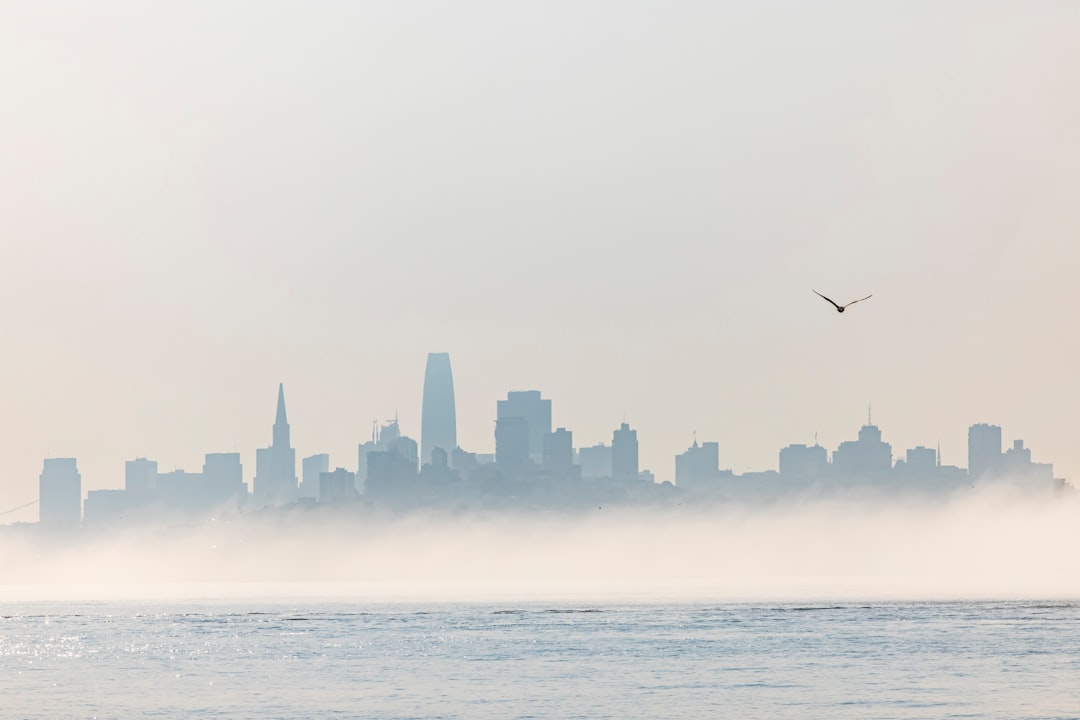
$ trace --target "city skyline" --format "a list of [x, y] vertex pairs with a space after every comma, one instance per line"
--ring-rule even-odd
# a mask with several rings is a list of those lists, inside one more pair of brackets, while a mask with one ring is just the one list
[[[492, 450], [491, 405], [509, 390], [540, 388], [555, 402], [553, 425], [572, 428], [577, 445], [600, 444], [624, 420], [640, 432], [640, 464], [661, 474], [692, 437], [720, 439], [735, 470], [773, 466], [775, 449], [793, 441], [834, 445], [851, 437], [870, 401], [898, 447], [940, 446], [947, 463], [964, 458], [967, 425], [984, 419], [1015, 428], [1066, 477], [1080, 477], [1074, 410], [1080, 403], [1072, 359], [1080, 345], [1066, 311], [1080, 303], [1075, 187], [1080, 167], [1080, 104], [1075, 93], [1076, 9], [1062, 3], [1034, 11], [1022, 4], [874, 8], [842, 2], [788, 9], [783, 22], [764, 7], [689, 3], [665, 9], [612, 3], [583, 10], [465, 3], [417, 13], [387, 6], [318, 6], [296, 18], [264, 9], [258, 21], [222, 10], [207, 24], [195, 13], [104, 3], [55, 12], [34, 3], [0, 8], [0, 61], [25, 71], [7, 75], [0, 176], [6, 232], [0, 251], [0, 315], [8, 350], [0, 377], [0, 434], [13, 450], [0, 454], [0, 509], [32, 500], [43, 456], [77, 456], [85, 487], [107, 488], [126, 458], [156, 457], [164, 469], [200, 467], [204, 450], [239, 451], [246, 471], [269, 440], [261, 412], [267, 388], [287, 383], [294, 447], [346, 459], [376, 420], [400, 416], [403, 431], [418, 438], [424, 357], [432, 349], [453, 354], [459, 445]], [[838, 298], [875, 297], [840, 316], [810, 290]]]
[[3, 0], [0, 7], [0, 595], [8, 601], [0, 647], [7, 712], [28, 719], [61, 716], [428, 717], [896, 716], [1069, 716], [1080, 703], [1075, 674], [1080, 583], [1080, 335], [1070, 311], [1080, 305], [1080, 1], [950, 0], [943, 2], [636, 0], [393, 2]]
[[[724, 467], [718, 441], [697, 441], [674, 457], [674, 474], [668, 478], [640, 466], [638, 432], [624, 421], [613, 431], [610, 443], [575, 447], [572, 429], [552, 426], [552, 401], [538, 390], [510, 391], [496, 403], [494, 427], [495, 451], [488, 455], [450, 444], [454, 404], [449, 354], [429, 352], [423, 378], [425, 428], [430, 446], [427, 462], [421, 457], [421, 445], [401, 431], [398, 418], [373, 430], [371, 439], [358, 443], [356, 470], [340, 466], [331, 472], [331, 456], [324, 452], [303, 457], [298, 477], [296, 449], [292, 447], [283, 383], [279, 383], [270, 446], [256, 450], [256, 468], [248, 486], [240, 453], [207, 453], [201, 474], [180, 470], [159, 473], [158, 461], [141, 457], [126, 461], [123, 487], [86, 491], [87, 522], [95, 528], [142, 516], [144, 522], [156, 514], [197, 517], [203, 512], [257, 510], [305, 502], [334, 503], [358, 499], [397, 510], [505, 501], [573, 506], [599, 502], [663, 502], [669, 490], [731, 502], [856, 489], [945, 494], [984, 480], [1008, 480], [1030, 491], [1069, 487], [1067, 480], [1055, 477], [1052, 464], [1036, 462], [1021, 438], [1006, 450], [1001, 426], [977, 423], [968, 427], [967, 468], [942, 463], [940, 448], [915, 447], [896, 452], [873, 421], [870, 409], [856, 439], [843, 440], [831, 453], [819, 444], [790, 443], [778, 450], [778, 472], [770, 467], [740, 473]], [[75, 527], [83, 520], [81, 475], [75, 458], [46, 458], [39, 480], [40, 525], [59, 529]]]

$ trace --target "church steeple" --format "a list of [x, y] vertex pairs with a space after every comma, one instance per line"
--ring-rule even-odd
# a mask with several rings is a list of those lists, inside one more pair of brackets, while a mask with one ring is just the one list
[[273, 441], [272, 446], [286, 448], [290, 447], [290, 431], [287, 419], [283, 387], [283, 383], [279, 383], [279, 391], [277, 403], [276, 417], [273, 429]]

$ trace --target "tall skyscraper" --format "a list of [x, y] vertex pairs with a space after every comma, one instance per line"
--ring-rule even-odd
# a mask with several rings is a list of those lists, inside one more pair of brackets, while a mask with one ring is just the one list
[[622, 423], [619, 429], [614, 431], [612, 446], [612, 476], [616, 481], [633, 482], [638, 480], [639, 470], [639, 457], [637, 435], [636, 430], [632, 430], [627, 423]]
[[968, 442], [968, 469], [969, 477], [974, 480], [987, 475], [992, 475], [998, 471], [1002, 462], [1002, 435], [1000, 426], [979, 423], [969, 427]]
[[295, 451], [290, 445], [290, 428], [287, 421], [283, 385], [279, 383], [279, 391], [275, 423], [273, 427], [273, 440], [270, 447], [258, 449], [256, 457], [256, 473], [254, 481], [254, 498], [256, 506], [278, 505], [290, 502], [295, 498], [298, 489]]
[[82, 517], [81, 476], [78, 470], [76, 459], [72, 458], [45, 458], [43, 470], [39, 477], [39, 522], [43, 526], [55, 529], [75, 528], [80, 525]]
[[541, 391], [532, 390], [528, 391], [508, 391], [507, 399], [497, 401], [497, 421], [512, 418], [523, 418], [528, 426], [529, 445], [528, 452], [529, 458], [539, 466], [543, 461], [544, 438], [552, 432], [552, 411], [551, 400], [541, 398]]
[[421, 464], [430, 463], [432, 450], [437, 447], [441, 448], [449, 454], [457, 447], [455, 398], [449, 353], [428, 353], [424, 382], [421, 427], [421, 447], [420, 460]]

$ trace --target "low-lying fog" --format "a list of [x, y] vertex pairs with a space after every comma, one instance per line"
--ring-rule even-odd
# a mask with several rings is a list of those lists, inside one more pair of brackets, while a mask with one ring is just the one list
[[424, 515], [377, 519], [337, 511], [240, 518], [195, 526], [131, 530], [120, 533], [84, 533], [62, 540], [9, 528], [0, 535], [0, 600], [84, 600], [306, 597], [431, 601], [533, 599], [680, 600], [1026, 598], [1080, 597], [1080, 500], [1073, 491], [1035, 499], [987, 488], [940, 501], [840, 500], [784, 504], [767, 508], [628, 509], [606, 507], [575, 516], [512, 514], [459, 517]]

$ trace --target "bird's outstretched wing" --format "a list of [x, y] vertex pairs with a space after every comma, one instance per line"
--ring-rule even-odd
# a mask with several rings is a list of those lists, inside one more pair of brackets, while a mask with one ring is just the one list
[[841, 310], [841, 306], [840, 306], [832, 300], [825, 296], [815, 290], [811, 290], [820, 297], [824, 299], [834, 306], [836, 309]]
[[843, 306], [845, 308], [856, 303], [863, 301], [872, 297], [872, 294], [863, 298], [851, 301]]

